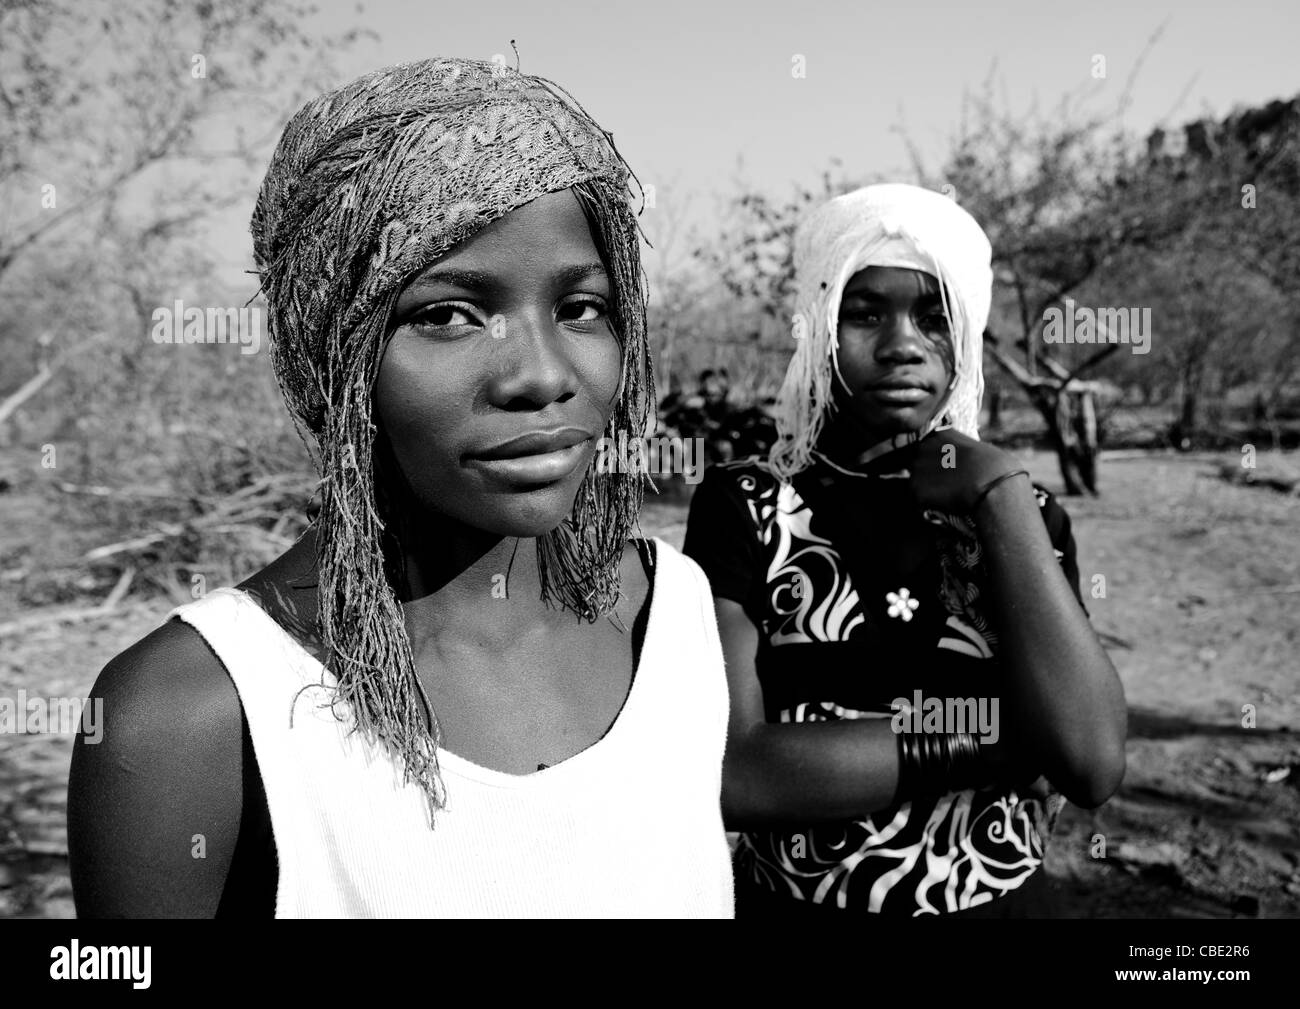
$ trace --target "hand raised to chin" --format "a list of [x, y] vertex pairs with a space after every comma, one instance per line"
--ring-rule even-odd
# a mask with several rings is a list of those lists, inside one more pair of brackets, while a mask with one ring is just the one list
[[950, 513], [967, 514], [974, 512], [982, 497], [992, 485], [1018, 472], [1027, 473], [1013, 455], [991, 444], [977, 441], [952, 429], [940, 429], [900, 451], [905, 457], [910, 474], [910, 485], [917, 503], [924, 509], [932, 509]]

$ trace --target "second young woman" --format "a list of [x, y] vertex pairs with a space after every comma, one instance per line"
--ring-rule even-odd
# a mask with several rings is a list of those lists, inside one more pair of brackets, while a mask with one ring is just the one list
[[795, 254], [800, 339], [781, 394], [777, 443], [769, 460], [730, 463], [710, 469], [693, 500], [684, 550], [704, 567], [713, 588], [733, 700], [723, 799], [729, 824], [743, 830], [737, 854], [737, 915], [823, 910], [904, 916], [950, 914], [1003, 916], [1044, 913], [1043, 850], [1062, 796], [1090, 808], [1113, 793], [1124, 771], [1125, 711], [1121, 685], [1080, 604], [1071, 527], [1063, 509], [1005, 452], [977, 440], [982, 335], [991, 302], [990, 244], [975, 220], [947, 197], [912, 186], [882, 184], [847, 194], [818, 209], [797, 231]]

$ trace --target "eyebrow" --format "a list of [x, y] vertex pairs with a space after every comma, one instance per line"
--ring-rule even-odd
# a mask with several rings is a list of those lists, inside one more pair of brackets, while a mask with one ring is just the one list
[[567, 285], [576, 283], [591, 278], [601, 278], [608, 279], [607, 271], [602, 263], [591, 263], [562, 268], [556, 275], [556, 279]]
[[[858, 299], [872, 301], [888, 302], [892, 300], [890, 296], [871, 288], [860, 288], [853, 290], [846, 290], [843, 294], [841, 300]], [[936, 291], [925, 292], [917, 296], [916, 301], [921, 302], [933, 301], [942, 302], [941, 291]]]
[[[496, 276], [477, 270], [445, 267], [433, 269], [417, 278], [412, 286], [425, 287], [440, 283], [453, 285], [476, 292], [489, 292], [501, 286]], [[599, 263], [573, 265], [562, 268], [552, 276], [559, 285], [568, 286], [592, 277], [607, 278], [608, 274], [603, 264]]]

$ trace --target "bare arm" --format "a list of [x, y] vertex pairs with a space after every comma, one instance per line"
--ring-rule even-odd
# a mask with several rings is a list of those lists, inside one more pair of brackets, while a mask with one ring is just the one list
[[76, 907], [80, 917], [210, 917], [217, 914], [240, 830], [242, 802], [241, 713], [235, 688], [195, 630], [174, 620], [111, 661], [98, 678], [90, 698], [103, 700], [102, 740], [91, 744], [80, 734], [74, 748], [68, 798], [69, 857]]
[[765, 719], [761, 688], [755, 669], [759, 632], [738, 602], [722, 598], [714, 598], [731, 699], [728, 742], [723, 774], [723, 811], [729, 827], [738, 828], [790, 821], [806, 823], [857, 818], [892, 805], [898, 781], [897, 741], [889, 718], [794, 724], [769, 724]]
[[1118, 789], [1125, 770], [1126, 705], [1119, 677], [1060, 570], [1027, 477], [1020, 475], [997, 485], [981, 502], [975, 516], [990, 575], [993, 598], [992, 614], [1001, 642], [1000, 656], [1014, 689], [1007, 713], [1027, 756], [1072, 803], [1085, 808], [1098, 807]]
[[1102, 804], [1119, 786], [1125, 767], [1126, 705], [1118, 676], [1059, 566], [1026, 474], [1000, 479], [1021, 469], [1013, 455], [950, 430], [921, 439], [911, 450], [912, 488], [920, 507], [973, 515], [989, 571], [991, 599], [989, 615], [997, 628], [1009, 695], [1005, 704], [1012, 750], [1023, 771], [1044, 774], [1071, 802], [1088, 809]]

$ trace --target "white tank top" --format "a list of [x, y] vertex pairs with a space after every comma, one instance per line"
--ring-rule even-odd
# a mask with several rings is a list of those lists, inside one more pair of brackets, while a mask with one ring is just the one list
[[197, 630], [224, 664], [240, 696], [267, 799], [279, 865], [276, 917], [733, 917], [732, 869], [720, 809], [721, 772], [729, 708], [723, 661], [708, 581], [695, 563], [657, 539], [651, 606], [638, 666], [626, 702], [607, 734], [586, 750], [545, 770], [520, 776], [484, 768], [443, 749], [438, 752], [449, 799], [430, 829], [425, 796], [414, 784], [403, 784], [400, 766], [383, 748], [369, 744], [322, 706], [333, 678], [242, 589], [220, 588], [171, 612]]

